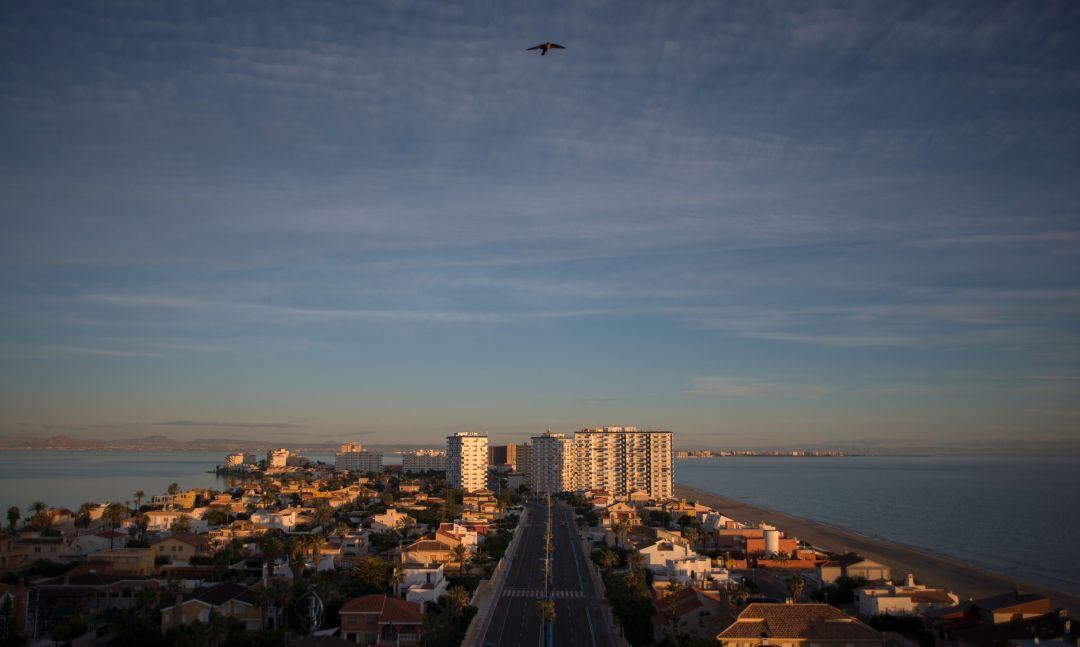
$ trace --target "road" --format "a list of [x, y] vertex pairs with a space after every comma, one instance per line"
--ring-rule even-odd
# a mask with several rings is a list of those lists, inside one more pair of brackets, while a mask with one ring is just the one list
[[[600, 646], [615, 644], [613, 628], [609, 626], [602, 611], [603, 600], [593, 583], [575, 524], [573, 510], [564, 506], [553, 506], [553, 564], [552, 595], [557, 610], [554, 624], [553, 645], [561, 647]], [[488, 630], [480, 644], [486, 647], [530, 647], [543, 644], [542, 623], [537, 611], [537, 602], [543, 598], [544, 590], [543, 558], [546, 511], [542, 504], [529, 503], [530, 511], [502, 590], [499, 594]]]

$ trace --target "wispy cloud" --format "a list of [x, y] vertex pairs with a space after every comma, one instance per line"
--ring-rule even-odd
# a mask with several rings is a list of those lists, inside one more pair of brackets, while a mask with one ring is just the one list
[[274, 429], [297, 429], [302, 427], [302, 425], [288, 422], [248, 422], [224, 421], [180, 420], [166, 421], [152, 423], [159, 426], [178, 427], [200, 427], [223, 428], [248, 428], [255, 429], [259, 428]]
[[690, 389], [685, 392], [690, 394], [740, 398], [750, 398], [766, 396], [779, 396], [812, 397], [827, 395], [832, 390], [827, 387], [816, 385], [773, 382], [740, 377], [724, 376], [702, 376], [694, 378]]

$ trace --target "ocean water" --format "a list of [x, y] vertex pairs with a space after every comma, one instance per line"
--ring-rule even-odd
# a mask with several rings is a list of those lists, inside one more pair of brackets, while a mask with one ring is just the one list
[[1080, 532], [1080, 457], [933, 456], [929, 457], [837, 457], [833, 458], [745, 457], [676, 460], [675, 481], [739, 501], [942, 554], [1005, 575], [1043, 584], [1065, 592], [1080, 593], [1080, 553], [1075, 546]]
[[[211, 472], [218, 465], [224, 463], [224, 454], [217, 452], [111, 452], [85, 451], [0, 451], [0, 514], [5, 513], [9, 506], [18, 505], [25, 515], [31, 502], [40, 500], [51, 506], [75, 509], [83, 502], [122, 501], [133, 500], [133, 493], [139, 490], [145, 491], [147, 501], [153, 494], [163, 494], [171, 483], [176, 482], [183, 488], [201, 487], [224, 488], [227, 480]], [[333, 461], [333, 454], [306, 454], [312, 460]], [[6, 517], [0, 517], [0, 524], [6, 524]]]

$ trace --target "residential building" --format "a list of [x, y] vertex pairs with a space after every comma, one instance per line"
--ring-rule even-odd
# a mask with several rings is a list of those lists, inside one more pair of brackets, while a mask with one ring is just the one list
[[341, 607], [340, 614], [341, 635], [345, 640], [362, 645], [393, 646], [419, 645], [422, 631], [422, 613], [420, 604], [384, 595], [373, 594], [349, 600]]
[[250, 518], [252, 523], [264, 526], [268, 528], [275, 528], [280, 529], [286, 532], [292, 532], [297, 525], [310, 522], [311, 518], [303, 515], [303, 510], [299, 508], [291, 507], [276, 511], [261, 510], [253, 512]]
[[418, 473], [430, 471], [444, 471], [447, 469], [446, 464], [446, 454], [444, 451], [431, 449], [422, 449], [403, 453], [403, 471], [406, 473]]
[[131, 537], [125, 533], [114, 531], [104, 531], [96, 533], [89, 533], [77, 536], [69, 542], [68, 549], [73, 554], [83, 556], [89, 555], [104, 550], [115, 548], [123, 548], [127, 546]]
[[35, 583], [32, 588], [31, 598], [34, 602], [33, 609], [36, 616], [37, 629], [41, 635], [47, 635], [49, 628], [76, 615], [89, 617], [113, 609], [130, 609], [136, 605], [139, 592], [145, 589], [157, 589], [160, 582], [150, 577], [94, 572], [88, 567], [79, 567], [60, 576]]
[[741, 612], [733, 623], [715, 637], [725, 647], [756, 647], [763, 644], [773, 647], [798, 647], [816, 645], [823, 647], [886, 647], [887, 637], [835, 607], [825, 604], [798, 604], [752, 603]]
[[881, 614], [900, 615], [921, 615], [930, 610], [956, 606], [959, 602], [959, 597], [952, 593], [941, 589], [935, 589], [916, 584], [913, 576], [909, 574], [904, 584], [897, 584], [881, 581], [868, 584], [855, 590], [854, 597], [860, 617], [869, 618]]
[[708, 591], [697, 588], [685, 588], [672, 595], [659, 598], [653, 601], [657, 611], [651, 618], [654, 630], [654, 639], [657, 644], [662, 643], [667, 635], [688, 635], [703, 640], [711, 640], [734, 620], [727, 599], [715, 591]]
[[554, 494], [577, 489], [576, 469], [577, 461], [574, 442], [562, 434], [553, 433], [549, 430], [543, 434], [532, 438], [530, 484], [534, 492], [541, 494]]
[[29, 567], [33, 560], [28, 557], [27, 547], [17, 542], [16, 537], [0, 530], [0, 574], [19, 571]]
[[282, 448], [269, 450], [267, 453], [266, 462], [266, 468], [283, 468], [287, 466], [290, 453], [288, 449]]
[[243, 623], [248, 630], [271, 629], [283, 626], [285, 617], [285, 608], [273, 605], [264, 610], [258, 606], [258, 586], [252, 587], [229, 581], [204, 588], [197, 589], [185, 597], [180, 603], [161, 608], [161, 630], [164, 635], [170, 627], [190, 624], [194, 622], [208, 622], [213, 611], [226, 618], [233, 618]]
[[853, 579], [863, 579], [868, 581], [889, 580], [891, 576], [890, 568], [886, 565], [871, 560], [865, 559], [855, 553], [848, 553], [822, 563], [817, 567], [819, 580], [825, 585], [832, 584], [843, 575]]
[[657, 575], [666, 574], [668, 567], [668, 562], [698, 556], [695, 552], [685, 545], [680, 543], [662, 540], [638, 550], [643, 560], [642, 565]]
[[369, 472], [382, 472], [383, 458], [383, 453], [364, 450], [360, 443], [346, 443], [341, 446], [339, 452], [335, 454], [335, 471], [341, 472], [345, 471], [362, 474]]
[[486, 484], [487, 453], [488, 441], [488, 436], [473, 432], [459, 432], [447, 438], [447, 480], [450, 486], [468, 492], [478, 491], [484, 488]]
[[532, 445], [528, 443], [516, 445], [516, 449], [517, 471], [523, 473], [526, 484], [530, 483], [532, 468]]
[[488, 452], [488, 465], [508, 465], [515, 470], [518, 464], [517, 449], [518, 445], [498, 445], [494, 446], [490, 446]]
[[231, 453], [226, 456], [225, 467], [230, 468], [236, 468], [245, 464], [245, 454], [241, 452], [239, 453]]
[[673, 432], [639, 430], [634, 427], [606, 427], [585, 429], [575, 433], [573, 438], [576, 454], [576, 489], [603, 489], [617, 497], [628, 497], [636, 493], [642, 493], [654, 499], [669, 499], [673, 493]]
[[451, 546], [441, 541], [429, 539], [420, 539], [405, 547], [401, 554], [401, 564], [406, 565], [428, 565], [435, 566], [448, 563], [454, 559], [453, 551]]
[[16, 541], [27, 554], [27, 562], [31, 563], [40, 560], [45, 560], [57, 563], [64, 563], [68, 561], [68, 550], [63, 537], [24, 537]]
[[149, 548], [118, 548], [98, 552], [88, 556], [85, 564], [103, 572], [119, 575], [148, 576], [155, 574], [155, 563], [154, 552]]
[[390, 530], [399, 531], [416, 523], [415, 519], [407, 514], [399, 511], [394, 508], [389, 508], [384, 513], [373, 515], [370, 519], [370, 526], [373, 531], [385, 531]]
[[177, 532], [167, 537], [150, 542], [150, 547], [154, 554], [155, 559], [160, 559], [169, 563], [189, 563], [194, 556], [208, 556], [211, 551], [211, 541], [206, 537], [185, 532]]
[[420, 604], [421, 608], [428, 603], [435, 601], [447, 591], [448, 583], [443, 564], [434, 567], [422, 566], [424, 567], [407, 566], [403, 568], [403, 579], [395, 585], [395, 593], [400, 596], [404, 595], [406, 600]]

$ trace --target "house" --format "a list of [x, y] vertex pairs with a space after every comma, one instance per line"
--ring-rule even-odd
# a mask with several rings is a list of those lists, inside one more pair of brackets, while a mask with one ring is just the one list
[[406, 600], [420, 604], [422, 610], [425, 604], [436, 601], [444, 594], [449, 583], [446, 578], [446, 573], [443, 569], [443, 564], [434, 567], [427, 566], [415, 567], [405, 566], [403, 579], [395, 585], [394, 590], [395, 595], [404, 595]]
[[208, 529], [208, 523], [201, 518], [202, 509], [185, 508], [163, 510], [151, 510], [145, 513], [147, 520], [147, 532], [162, 532], [169, 531], [176, 522], [181, 520], [189, 526], [189, 531], [201, 533]]
[[370, 519], [370, 528], [375, 531], [401, 530], [416, 523], [415, 519], [407, 514], [399, 511], [394, 508], [389, 508], [385, 513], [373, 515]]
[[616, 502], [601, 509], [598, 513], [602, 526], [612, 527], [621, 522], [630, 525], [636, 525], [641, 524], [641, 520], [635, 507], [623, 502]]
[[431, 539], [420, 539], [405, 547], [401, 554], [401, 562], [404, 566], [408, 564], [417, 565], [435, 565], [448, 563], [454, 559], [452, 547], [443, 542]]
[[276, 511], [260, 510], [252, 513], [250, 521], [255, 524], [264, 526], [268, 528], [274, 528], [282, 530], [285, 532], [292, 532], [299, 525], [306, 523], [310, 523], [311, 519], [303, 514], [303, 510], [300, 508], [291, 507]]
[[704, 640], [711, 640], [734, 620], [728, 600], [717, 592], [691, 588], [686, 588], [674, 594], [654, 599], [654, 606], [658, 611], [651, 617], [655, 642], [660, 644], [668, 634], [692, 636]]
[[479, 533], [464, 526], [454, 523], [441, 523], [436, 532], [436, 540], [441, 541], [452, 547], [463, 543], [471, 552], [475, 552], [478, 546], [480, 539]]
[[654, 574], [654, 587], [659, 589], [669, 585], [672, 581], [684, 586], [689, 586], [704, 590], [715, 590], [736, 583], [738, 579], [731, 576], [728, 570], [720, 566], [715, 566], [711, 558], [701, 555], [693, 555], [684, 557], [667, 560], [664, 571]]
[[638, 550], [643, 559], [642, 565], [655, 574], [662, 574], [666, 572], [668, 560], [677, 560], [698, 555], [685, 545], [668, 541], [658, 541], [651, 545]]
[[1024, 647], [1034, 647], [1030, 643], [1042, 645], [1060, 640], [1074, 644], [1080, 633], [1075, 630], [1067, 613], [1061, 609], [1054, 609], [1049, 599], [1040, 595], [1014, 591], [963, 603], [956, 606], [929, 610], [924, 615], [924, 621], [934, 637], [936, 644], [943, 647], [1006, 647], [1018, 642]]
[[87, 557], [86, 566], [92, 566], [103, 572], [120, 575], [131, 575], [146, 576], [154, 574], [155, 570], [154, 554], [150, 548], [120, 548], [96, 552]]
[[67, 563], [68, 549], [62, 536], [38, 536], [36, 537], [24, 537], [16, 541], [26, 553], [28, 562], [32, 563], [39, 560], [45, 560], [57, 563]]
[[882, 614], [901, 615], [921, 615], [930, 610], [951, 607], [959, 603], [958, 597], [953, 593], [916, 584], [912, 575], [908, 575], [904, 584], [900, 585], [884, 582], [876, 582], [868, 584], [854, 591], [854, 596], [860, 616], [867, 618]]
[[130, 541], [129, 534], [113, 531], [105, 531], [96, 533], [89, 533], [77, 536], [70, 541], [68, 547], [69, 552], [76, 555], [84, 556], [104, 550], [126, 547]]
[[0, 574], [4, 574], [12, 572], [17, 572], [28, 568], [32, 562], [28, 556], [27, 547], [19, 543], [14, 535], [8, 534], [0, 531]]
[[367, 530], [356, 531], [354, 530], [341, 538], [341, 555], [352, 557], [359, 557], [367, 555], [370, 552], [371, 546], [370, 540], [371, 532]]
[[341, 607], [340, 614], [341, 635], [345, 639], [355, 643], [364, 645], [395, 646], [419, 645], [422, 629], [422, 613], [420, 604], [384, 595], [373, 594], [350, 600]]
[[49, 627], [74, 615], [92, 616], [113, 609], [129, 609], [137, 605], [138, 595], [144, 589], [157, 589], [160, 583], [148, 576], [116, 574], [95, 572], [88, 566], [81, 566], [63, 575], [35, 583], [31, 594], [39, 625], [38, 632], [46, 632]]
[[258, 606], [258, 595], [261, 585], [250, 587], [231, 581], [195, 590], [179, 602], [161, 609], [161, 631], [164, 636], [170, 627], [190, 624], [194, 622], [209, 622], [211, 612], [215, 611], [223, 617], [236, 619], [243, 623], [248, 630], [271, 629], [283, 626], [285, 615], [285, 609], [276, 605], [263, 609]]
[[1017, 591], [1010, 592], [972, 601], [970, 607], [975, 618], [984, 623], [997, 624], [1015, 621], [1021, 621], [1041, 617], [1053, 611], [1050, 600], [1045, 596]]
[[179, 508], [190, 509], [196, 506], [199, 496], [202, 490], [189, 490], [176, 494], [168, 494], [156, 495], [152, 497], [151, 502], [154, 505], [160, 505], [169, 508]]
[[818, 578], [824, 586], [834, 583], [842, 576], [854, 579], [863, 579], [867, 581], [891, 580], [890, 568], [883, 564], [866, 559], [854, 553], [848, 553], [837, 558], [823, 562], [817, 566]]
[[484, 489], [478, 491], [464, 494], [462, 504], [463, 516], [474, 519], [493, 520], [501, 518], [502, 514], [500, 503], [495, 497], [492, 491]]
[[156, 540], [149, 544], [156, 560], [171, 563], [190, 563], [192, 558], [196, 556], [208, 556], [211, 552], [211, 544], [208, 538], [190, 533], [178, 532], [164, 538]]
[[822, 647], [885, 647], [887, 640], [884, 634], [878, 632], [862, 622], [827, 604], [763, 603], [751, 603], [739, 614], [735, 621], [717, 635], [716, 639], [725, 647], [756, 647], [764, 643], [771, 647], [796, 647], [818, 645]]

